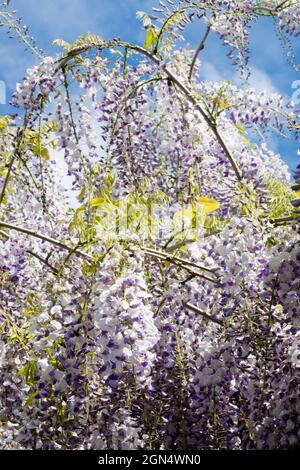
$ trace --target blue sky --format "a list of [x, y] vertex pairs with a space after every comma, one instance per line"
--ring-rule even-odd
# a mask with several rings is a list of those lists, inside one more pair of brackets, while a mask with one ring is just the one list
[[[144, 40], [144, 32], [135, 16], [136, 10], [150, 11], [152, 6], [157, 6], [159, 0], [11, 0], [11, 6], [23, 19], [24, 24], [30, 25], [31, 35], [35, 38], [38, 45], [50, 56], [59, 50], [51, 45], [54, 39], [59, 38], [72, 41], [85, 32], [96, 33], [106, 38], [119, 37], [126, 40], [142, 44]], [[292, 85], [296, 80], [300, 80], [299, 74], [291, 68], [286, 59], [276, 35], [273, 23], [268, 19], [264, 19], [253, 27], [250, 35], [251, 43], [251, 58], [250, 63], [252, 71], [250, 85], [260, 90], [265, 89], [270, 92], [278, 92], [290, 100], [294, 92]], [[24, 51], [24, 47], [15, 40], [9, 39], [3, 28], [0, 28], [0, 81], [5, 81], [8, 101], [15, 87], [16, 82], [20, 81], [27, 68], [34, 64], [36, 60], [30, 53]], [[221, 45], [217, 37], [211, 36], [202, 55], [202, 78], [215, 80], [230, 79], [238, 82], [238, 74], [226, 56], [227, 49]], [[269, 139], [269, 144], [275, 151], [279, 152], [292, 169], [298, 164], [298, 158], [296, 154], [298, 146], [293, 140], [281, 139], [273, 135]], [[196, 23], [187, 30], [187, 40], [191, 46], [195, 47], [203, 33], [203, 25]], [[295, 54], [300, 63], [300, 44], [294, 40]], [[0, 114], [4, 114], [9, 111], [8, 107], [0, 104]]]

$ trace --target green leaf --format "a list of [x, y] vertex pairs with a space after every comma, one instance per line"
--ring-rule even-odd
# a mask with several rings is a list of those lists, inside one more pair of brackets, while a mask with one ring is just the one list
[[10, 119], [9, 117], [0, 117], [0, 131], [3, 131], [7, 129]]
[[83, 186], [78, 196], [77, 197], [79, 201], [83, 201], [86, 193], [86, 186]]
[[240, 135], [245, 135], [246, 133], [246, 132], [242, 124], [238, 123], [237, 125], [236, 123], [236, 127]]
[[94, 208], [96, 208], [102, 206], [102, 210], [106, 210], [109, 208], [113, 209], [114, 207], [113, 202], [110, 197], [109, 191], [102, 190], [99, 197], [95, 198], [90, 201], [91, 206]]
[[28, 146], [31, 151], [35, 156], [40, 157], [45, 160], [49, 160], [50, 159], [50, 155], [49, 150], [45, 147], [45, 143], [42, 141], [42, 137], [46, 137], [48, 130], [46, 129], [40, 133], [36, 131], [31, 130], [27, 130], [25, 134], [25, 142]]
[[60, 39], [55, 39], [52, 43], [52, 45], [59, 47], [63, 47], [66, 51], [70, 50], [72, 46], [71, 45], [71, 44], [64, 40]]
[[102, 197], [100, 197], [92, 199], [90, 203], [93, 208], [95, 208], [99, 207], [105, 203], [105, 204], [107, 203], [106, 199]]
[[30, 149], [34, 155], [40, 157], [45, 160], [49, 160], [50, 158], [49, 150], [46, 148], [39, 145], [32, 145], [31, 143], [30, 148]]
[[281, 181], [277, 179], [267, 176], [267, 188], [271, 199], [268, 205], [269, 215], [270, 219], [274, 219], [282, 217], [291, 216], [293, 212], [293, 208], [290, 202], [295, 198], [295, 194], [289, 186], [285, 184]]
[[300, 191], [295, 191], [294, 194], [296, 197], [296, 198], [300, 198]]
[[217, 210], [220, 208], [220, 205], [216, 200], [207, 198], [205, 197], [200, 197], [197, 202], [203, 207], [205, 214], [208, 214]]
[[111, 191], [114, 185], [116, 177], [115, 178], [115, 174], [112, 173], [108, 173], [105, 178], [104, 177], [103, 183], [109, 191]]
[[31, 360], [33, 361], [29, 361], [18, 373], [19, 376], [23, 376], [25, 380], [26, 384], [30, 385], [34, 385], [36, 382], [35, 378], [37, 374], [37, 361], [35, 360]]
[[153, 52], [156, 46], [158, 38], [158, 35], [155, 29], [156, 28], [151, 27], [147, 29], [146, 38], [144, 45], [144, 49], [145, 48], [152, 51]]
[[40, 392], [36, 391], [30, 395], [26, 401], [24, 405], [26, 407], [28, 407], [32, 405], [34, 400], [38, 394]]

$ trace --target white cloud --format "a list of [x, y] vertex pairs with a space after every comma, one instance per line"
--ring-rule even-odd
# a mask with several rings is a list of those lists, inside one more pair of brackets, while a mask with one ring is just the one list
[[209, 62], [205, 62], [201, 64], [200, 73], [200, 80], [202, 80], [218, 82], [226, 80], [226, 78], [221, 70], [218, 70], [216, 66], [213, 63]]
[[[282, 94], [275, 85], [272, 79], [272, 77], [262, 70], [253, 66], [250, 69], [250, 76], [246, 84], [241, 80], [239, 73], [237, 71], [232, 74], [231, 79], [232, 83], [237, 86], [245, 88], [254, 88], [257, 92], [264, 91], [268, 94]], [[213, 81], [218, 82], [228, 80], [229, 75], [229, 67], [233, 67], [229, 63], [228, 68], [223, 66], [219, 70], [213, 63], [209, 62], [205, 62], [201, 65], [200, 72], [200, 79], [202, 80]]]
[[[273, 94], [275, 93], [280, 94], [280, 91], [276, 87], [270, 76], [262, 70], [255, 67], [251, 67], [250, 72], [251, 74], [248, 81], [248, 87], [253, 88], [258, 91], [265, 91], [269, 94]], [[236, 72], [233, 82], [239, 85], [240, 81]]]

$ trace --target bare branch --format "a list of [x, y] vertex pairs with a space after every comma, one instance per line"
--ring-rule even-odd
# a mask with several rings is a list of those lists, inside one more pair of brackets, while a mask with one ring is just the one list
[[286, 0], [282, 1], [279, 5], [276, 6], [275, 11], [277, 11], [284, 7], [289, 1], [290, 0]]
[[27, 253], [31, 255], [37, 259], [46, 266], [56, 275], [60, 274], [59, 273], [59, 271], [48, 262], [47, 259], [45, 259], [40, 256], [36, 253], [30, 250], [27, 250]]
[[211, 30], [211, 25], [209, 24], [206, 31], [204, 36], [199, 45], [194, 55], [191, 65], [189, 75], [189, 79], [191, 82], [195, 64], [199, 54], [204, 49], [205, 45], [205, 43], [208, 37]]
[[169, 262], [187, 271], [191, 274], [214, 284], [218, 286], [220, 285], [219, 281], [214, 278], [205, 275], [199, 272], [192, 269], [187, 265], [175, 258], [171, 256], [165, 256], [164, 254], [156, 253], [143, 249], [144, 253], [149, 256], [153, 257], [165, 262]]
[[8, 168], [3, 184], [0, 196], [0, 207], [3, 202], [8, 183], [10, 178], [15, 160], [19, 157], [20, 148], [23, 140], [23, 133], [27, 126], [27, 121], [26, 116], [25, 114], [24, 121], [24, 127], [23, 129], [19, 129], [16, 136], [16, 142], [14, 154], [12, 155]]
[[288, 217], [284, 217], [276, 219], [271, 220], [271, 222], [275, 225], [276, 225], [289, 222], [297, 222], [297, 219], [295, 217], [291, 216], [286, 216]]
[[0, 236], [1, 236], [7, 240], [9, 239], [9, 235], [5, 232], [1, 230], [0, 231]]
[[190, 310], [194, 311], [194, 312], [199, 314], [205, 318], [205, 319], [217, 324], [221, 326], [225, 326], [224, 325], [222, 321], [212, 317], [201, 310], [197, 307], [189, 303], [186, 303], [185, 306], [187, 308]]
[[64, 85], [66, 92], [67, 102], [70, 116], [71, 124], [73, 131], [76, 143], [78, 144], [79, 142], [76, 127], [75, 121], [74, 120], [73, 111], [72, 107], [70, 94], [69, 89], [69, 85], [67, 79], [66, 69], [64, 68], [62, 69], [64, 80]]
[[5, 195], [6, 190], [9, 180], [16, 157], [16, 155], [13, 155], [10, 161], [8, 168], [3, 184], [0, 196], [0, 207], [3, 202]]
[[0, 221], [0, 227], [7, 228], [7, 229], [16, 231], [44, 241], [48, 242], [65, 250], [72, 252], [78, 256], [85, 258], [94, 259], [90, 255], [75, 248], [67, 245], [63, 242], [44, 235], [26, 228], [17, 226]]
[[143, 250], [149, 252], [149, 254], [153, 253], [153, 255], [158, 255], [163, 256], [166, 260], [171, 261], [173, 260], [192, 267], [208, 272], [212, 274], [216, 273], [212, 270], [206, 267], [202, 266], [180, 257], [172, 256], [171, 254], [160, 251], [151, 248], [143, 247], [142, 248]]
[[238, 369], [242, 371], [247, 373], [254, 378], [254, 379], [259, 380], [259, 376], [252, 371], [250, 370], [246, 367], [241, 366], [237, 366]]

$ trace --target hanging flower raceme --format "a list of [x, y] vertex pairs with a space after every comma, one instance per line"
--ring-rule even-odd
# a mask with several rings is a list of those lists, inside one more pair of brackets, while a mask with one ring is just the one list
[[45, 57], [39, 65], [27, 70], [27, 74], [24, 78], [22, 83], [18, 84], [12, 99], [12, 103], [14, 106], [23, 108], [27, 111], [36, 111], [40, 109], [44, 100], [48, 101], [51, 94], [60, 83], [59, 78], [55, 76], [55, 70], [54, 59], [50, 57]]
[[[298, 7], [295, 2], [215, 1], [163, 0], [152, 16], [140, 14], [148, 31], [144, 48], [113, 40], [112, 60], [105, 57], [105, 41], [87, 34], [73, 45], [63, 42], [64, 54], [55, 59], [47, 58], [30, 70], [12, 100], [24, 117], [24, 125], [18, 129], [19, 120], [0, 118], [0, 360], [0, 438], [4, 449], [185, 449], [289, 449], [299, 443], [299, 315], [300, 269], [299, 238], [293, 210], [299, 211], [299, 173], [291, 190], [291, 176], [280, 156], [269, 150], [264, 142], [250, 142], [252, 130], [298, 131], [298, 111], [279, 96], [239, 89], [228, 83], [201, 82], [201, 62], [192, 67], [194, 51], [170, 52], [173, 39], [198, 16], [230, 46], [239, 61], [248, 62], [248, 30], [252, 21], [265, 14], [280, 20], [281, 33], [295, 34], [299, 23]], [[144, 58], [136, 65], [137, 52]]]
[[94, 288], [94, 320], [99, 332], [96, 354], [101, 368], [100, 376], [106, 385], [114, 389], [121, 386], [133, 386], [136, 380], [140, 387], [151, 387], [151, 369], [155, 360], [154, 347], [159, 338], [159, 334], [154, 322], [153, 314], [149, 305], [149, 296], [143, 274], [141, 254], [130, 250], [124, 250], [115, 246], [106, 257], [100, 268]]
[[[300, 194], [300, 164], [298, 164], [295, 174], [295, 183], [293, 186], [293, 190], [296, 191], [297, 196], [299, 196]], [[296, 214], [300, 214], [300, 209], [299, 211], [300, 205], [300, 197], [291, 202], [296, 209]], [[298, 155], [300, 155], [300, 153], [298, 150]], [[300, 217], [299, 216], [298, 221], [300, 221]]]
[[286, 8], [279, 9], [278, 17], [279, 15], [279, 25], [281, 29], [285, 31], [289, 34], [295, 36], [299, 35], [300, 14], [299, 3], [295, 0], [287, 2], [283, 2], [287, 4], [282, 6]]

